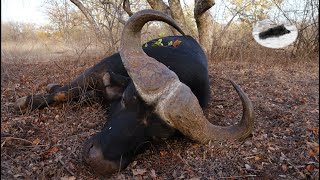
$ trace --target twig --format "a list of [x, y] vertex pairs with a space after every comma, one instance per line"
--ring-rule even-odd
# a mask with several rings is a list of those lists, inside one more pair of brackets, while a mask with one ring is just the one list
[[67, 70], [66, 70], [58, 65], [56, 61], [53, 61], [56, 66], [66, 73], [69, 71]]
[[123, 155], [121, 154], [119, 167], [118, 171], [118, 175], [120, 173], [121, 169], [122, 159]]
[[285, 158], [286, 162], [294, 168], [295, 171], [296, 169], [296, 172], [300, 174], [302, 172], [297, 168], [298, 167], [293, 164], [293, 162], [292, 164], [290, 160], [286, 158], [286, 160]]
[[123, 3], [123, 7], [124, 11], [126, 11], [130, 18], [133, 14], [132, 10], [131, 12], [130, 4], [129, 0], [124, 0]]
[[214, 112], [215, 115], [222, 117], [227, 117], [225, 115], [218, 113]]
[[283, 12], [283, 8], [282, 10], [281, 8], [277, 3], [275, 0], [272, 0], [274, 4], [275, 4], [278, 9], [279, 10], [280, 10], [285, 18], [292, 24], [293, 24], [291, 20], [290, 21], [290, 17], [289, 19], [288, 17], [284, 11]]
[[[45, 145], [37, 145], [25, 146], [22, 148], [34, 148], [35, 146], [40, 147], [47, 147], [51, 145], [47, 144]], [[58, 143], [57, 146], [59, 145]]]
[[1, 137], [1, 139], [4, 138], [5, 139], [3, 143], [1, 144], [1, 148], [3, 146], [6, 141], [11, 140], [18, 140], [22, 141], [32, 144], [34, 144], [30, 141], [25, 139], [13, 137]]
[[238, 178], [251, 177], [257, 177], [257, 175], [245, 175], [241, 176], [236, 176], [222, 177], [217, 178], [219, 179], [227, 179]]
[[[68, 138], [70, 139], [74, 138], [78, 138], [78, 136], [87, 136], [92, 134], [92, 132], [84, 132], [82, 133], [81, 133], [69, 136]], [[100, 131], [97, 130], [93, 133], [96, 133]]]
[[55, 155], [58, 160], [60, 163], [65, 169], [68, 173], [75, 177], [75, 175], [65, 164], [61, 159], [62, 158], [60, 158], [56, 155]]
[[187, 165], [190, 169], [195, 170], [191, 165], [190, 167], [190, 164], [184, 159], [182, 157], [180, 154], [181, 153], [177, 153], [176, 155], [183, 163]]

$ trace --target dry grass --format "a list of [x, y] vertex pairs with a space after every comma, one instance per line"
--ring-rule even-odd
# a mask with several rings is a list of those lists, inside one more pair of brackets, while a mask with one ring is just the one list
[[40, 41], [34, 40], [36, 41], [17, 42], [13, 41], [1, 42], [1, 52], [2, 62], [11, 63], [34, 63], [54, 61], [65, 60], [69, 59], [70, 60], [78, 60], [83, 59], [88, 56], [98, 58], [112, 53], [107, 51], [99, 44], [94, 43], [90, 42], [76, 42], [68, 43], [62, 42], [58, 40]]
[[[233, 89], [223, 78], [230, 78], [237, 82], [249, 96], [254, 103], [256, 120], [253, 136], [242, 143], [232, 142], [210, 143], [202, 146], [183, 137], [157, 142], [150, 142], [146, 152], [138, 156], [126, 169], [111, 177], [111, 179], [188, 179], [192, 178], [215, 179], [319, 179], [319, 136], [318, 132], [319, 120], [319, 62], [315, 59], [291, 58], [289, 53], [281, 50], [245, 49], [239, 46], [238, 49], [223, 49], [215, 54], [215, 58], [210, 60], [210, 74], [212, 97], [209, 107], [205, 110], [205, 114], [212, 123], [223, 125], [228, 125], [237, 122], [241, 114], [241, 108], [239, 100]], [[23, 115], [18, 115], [13, 112], [12, 106], [16, 98], [35, 93], [44, 93], [46, 85], [50, 83], [66, 83], [85, 69], [98, 61], [100, 55], [92, 57], [85, 55], [78, 56], [75, 54], [46, 57], [47, 53], [43, 53], [43, 46], [32, 46], [40, 51], [34, 52], [29, 52], [31, 46], [25, 44], [23, 50], [7, 44], [2, 50], [1, 68], [1, 174], [3, 179], [104, 179], [91, 171], [82, 161], [81, 152], [82, 143], [93, 134], [100, 130], [105, 121], [104, 110], [98, 104], [82, 105], [78, 103], [71, 103], [34, 111]], [[18, 56], [21, 60], [15, 61]]]

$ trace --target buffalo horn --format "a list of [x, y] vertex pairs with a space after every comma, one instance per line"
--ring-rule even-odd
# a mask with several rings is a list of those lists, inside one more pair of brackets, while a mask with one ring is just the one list
[[181, 82], [176, 74], [161, 63], [145, 54], [141, 47], [141, 31], [144, 25], [150, 21], [160, 21], [165, 22], [173, 27], [183, 35], [183, 32], [172, 18], [161, 12], [149, 9], [140, 11], [132, 15], [126, 23], [122, 33], [120, 48], [120, 53], [124, 66], [132, 80], [137, 91], [141, 97], [147, 104], [152, 105], [159, 116], [171, 126], [190, 138], [201, 143], [206, 143], [212, 140], [243, 140], [251, 134], [253, 127], [254, 116], [252, 103], [247, 96], [238, 85], [231, 81], [242, 102], [243, 110], [243, 114], [239, 123], [228, 127], [214, 125], [209, 122], [204, 115], [202, 110], [196, 97], [192, 92], [190, 88]]

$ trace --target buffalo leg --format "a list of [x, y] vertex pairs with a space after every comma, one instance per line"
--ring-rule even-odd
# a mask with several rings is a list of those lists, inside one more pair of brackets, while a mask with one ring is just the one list
[[49, 88], [47, 87], [48, 94], [29, 95], [18, 99], [15, 104], [15, 110], [19, 112], [24, 113], [28, 110], [40, 109], [48, 106], [54, 103], [57, 104], [79, 99], [81, 95], [86, 93], [87, 91], [92, 90], [99, 91], [103, 92], [103, 85], [102, 78], [100, 78], [95, 75], [91, 75], [83, 78], [81, 76], [72, 81], [70, 84], [64, 86], [56, 85], [49, 85]]
[[104, 72], [96, 72], [88, 73], [88, 71], [79, 76], [68, 84], [63, 86], [56, 84], [49, 84], [46, 89], [48, 93], [39, 95], [31, 95], [20, 98], [16, 100], [15, 106], [15, 110], [19, 112], [25, 113], [27, 110], [31, 110], [43, 108], [54, 103], [57, 104], [77, 100], [85, 101], [90, 100], [95, 100], [100, 99], [104, 106], [110, 102], [108, 101], [113, 101], [121, 97], [124, 90], [130, 81], [130, 78], [122, 75], [113, 73], [112, 71]]

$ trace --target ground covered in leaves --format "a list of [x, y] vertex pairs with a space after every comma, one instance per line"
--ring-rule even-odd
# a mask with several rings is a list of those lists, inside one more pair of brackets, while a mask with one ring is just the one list
[[[143, 154], [139, 154], [127, 168], [112, 176], [111, 179], [318, 179], [319, 175], [319, 74], [319, 62], [289, 62], [284, 64], [275, 62], [244, 62], [225, 61], [212, 63], [209, 65], [212, 96], [209, 106], [205, 111], [206, 116], [212, 123], [222, 125], [232, 125], [240, 120], [242, 108], [238, 96], [225, 78], [232, 79], [240, 85], [252, 100], [254, 106], [256, 119], [252, 136], [243, 142], [223, 142], [200, 145], [184, 137], [180, 137], [158, 142], [149, 142], [149, 146]], [[88, 104], [70, 103], [33, 111], [22, 115], [16, 114], [11, 107], [17, 98], [31, 94], [44, 93], [46, 85], [50, 83], [66, 83], [86, 68], [94, 64], [98, 60], [85, 61], [64, 61], [33, 63], [13, 63], [1, 62], [1, 173], [2, 179], [82, 179], [104, 179], [85, 166], [82, 160], [81, 151], [83, 142], [93, 134], [101, 129], [105, 121], [103, 109], [97, 104]]]

